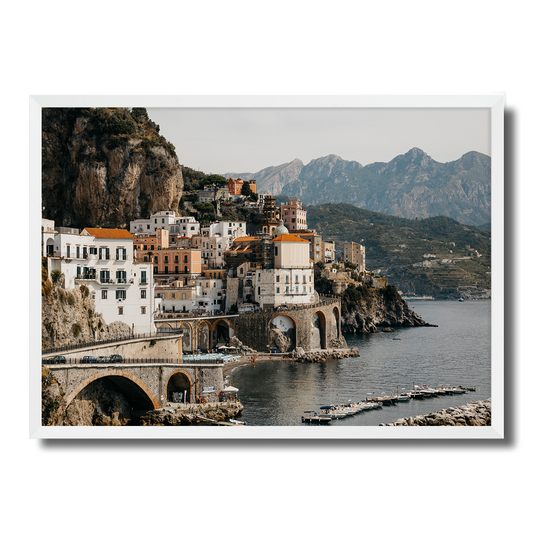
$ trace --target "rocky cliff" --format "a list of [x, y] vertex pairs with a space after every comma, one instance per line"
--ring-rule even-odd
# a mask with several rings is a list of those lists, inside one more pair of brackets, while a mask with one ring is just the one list
[[368, 296], [360, 299], [356, 302], [343, 298], [341, 324], [341, 330], [343, 334], [364, 333], [369, 333], [376, 332], [380, 328], [406, 327], [427, 326], [434, 326], [425, 322], [417, 313], [410, 309], [406, 301], [400, 298], [388, 298], [384, 291], [376, 290], [371, 290]]
[[159, 127], [150, 120], [144, 108], [122, 109], [94, 108], [86, 109], [44, 108], [42, 115], [42, 191], [43, 217], [54, 220], [57, 226], [89, 227], [126, 227], [130, 221], [138, 217], [144, 217], [159, 210], [178, 210], [183, 187], [182, 171], [173, 146], [159, 132]]
[[59, 275], [55, 283], [49, 278], [46, 268], [43, 263], [42, 274], [42, 296], [41, 300], [42, 312], [42, 348], [56, 347], [85, 342], [95, 341], [95, 334], [98, 340], [129, 335], [130, 331], [129, 326], [122, 322], [113, 322], [109, 325], [100, 317], [96, 315], [93, 301], [89, 296], [89, 291], [84, 285], [71, 290], [63, 289], [64, 279]]

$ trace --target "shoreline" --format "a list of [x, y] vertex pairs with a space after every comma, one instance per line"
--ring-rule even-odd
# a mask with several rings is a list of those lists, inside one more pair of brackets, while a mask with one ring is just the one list
[[354, 355], [353, 349], [343, 348], [328, 349], [316, 350], [305, 355], [312, 355], [317, 354], [324, 357], [319, 359], [311, 360], [296, 356], [291, 352], [274, 354], [263, 352], [259, 352], [252, 355], [241, 356], [241, 359], [228, 363], [223, 366], [223, 372], [224, 380], [229, 379], [233, 371], [237, 368], [267, 361], [298, 362], [324, 362], [324, 360], [340, 358], [331, 355], [343, 355], [343, 357], [358, 357], [360, 354]]

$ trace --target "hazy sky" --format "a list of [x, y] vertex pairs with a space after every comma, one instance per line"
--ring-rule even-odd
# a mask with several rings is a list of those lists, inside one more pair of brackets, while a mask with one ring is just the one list
[[265, 108], [207, 108], [148, 108], [149, 117], [160, 126], [160, 133], [175, 146], [181, 164], [208, 173], [257, 172], [267, 167], [279, 165], [300, 158], [305, 165], [314, 159], [331, 154], [366, 165], [375, 162], [387, 162], [414, 147], [420, 148], [436, 161], [443, 162], [458, 160], [464, 153], [474, 150], [490, 156], [490, 111], [486, 109], [421, 109], [405, 108], [401, 109]]

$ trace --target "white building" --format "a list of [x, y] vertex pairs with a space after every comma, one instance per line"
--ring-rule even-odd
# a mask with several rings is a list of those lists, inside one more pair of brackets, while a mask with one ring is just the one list
[[223, 304], [225, 297], [225, 280], [199, 277], [184, 286], [181, 281], [175, 281], [167, 285], [157, 285], [155, 288], [155, 297], [160, 299], [159, 311], [163, 312], [177, 312], [184, 313], [193, 311], [214, 313], [223, 309]]
[[126, 230], [95, 228], [86, 228], [82, 231], [72, 228], [57, 228], [57, 233], [43, 232], [43, 247], [48, 258], [48, 271], [58, 270], [65, 276], [65, 289], [71, 289], [80, 284], [88, 286], [95, 304], [95, 311], [100, 314], [107, 324], [116, 321], [128, 324], [134, 333], [155, 333], [154, 323], [153, 268], [152, 263], [138, 263], [134, 261], [133, 246], [133, 236]]
[[130, 222], [130, 234], [140, 233], [155, 234], [155, 230], [160, 228], [168, 230], [170, 233], [170, 226], [176, 223], [175, 211], [159, 211], [148, 218], [150, 219], [138, 219]]
[[236, 238], [246, 236], [246, 222], [240, 221], [235, 222], [223, 221], [218, 221], [208, 225], [202, 226], [200, 248], [202, 252], [202, 264], [207, 265], [212, 268], [218, 268], [224, 265], [224, 252], [230, 249], [233, 242]]
[[255, 301], [260, 304], [260, 308], [269, 308], [287, 304], [294, 305], [314, 303], [315, 299], [313, 269], [309, 254], [310, 242], [294, 235], [290, 235], [286, 227], [281, 224], [273, 232], [273, 237], [274, 268], [259, 268], [252, 272], [252, 282], [255, 292]]

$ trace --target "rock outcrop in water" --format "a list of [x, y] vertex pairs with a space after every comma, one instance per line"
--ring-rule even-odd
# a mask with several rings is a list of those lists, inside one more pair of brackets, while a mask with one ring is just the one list
[[324, 362], [333, 359], [342, 359], [352, 357], [360, 357], [358, 349], [353, 348], [349, 349], [348, 348], [334, 349], [319, 350], [306, 353], [301, 347], [299, 347], [291, 353], [290, 357], [295, 359], [300, 362]]
[[470, 402], [465, 405], [446, 409], [426, 415], [406, 418], [401, 418], [392, 423], [386, 424], [380, 424], [380, 426], [491, 426], [491, 398], [484, 401], [474, 401]]
[[387, 298], [380, 290], [372, 290], [367, 297], [361, 299], [356, 302], [351, 302], [343, 297], [343, 305], [341, 323], [341, 330], [343, 334], [364, 333], [369, 333], [376, 332], [381, 328], [408, 327], [418, 327], [422, 326], [431, 327], [436, 327], [422, 319], [417, 313], [410, 309], [406, 301], [401, 298]]
[[43, 217], [54, 220], [57, 226], [88, 227], [125, 227], [135, 218], [144, 217], [159, 210], [173, 210], [177, 212], [183, 188], [182, 170], [172, 144], [159, 134], [159, 127], [150, 120], [144, 108], [122, 109], [98, 108], [44, 108], [42, 115], [42, 191]]

